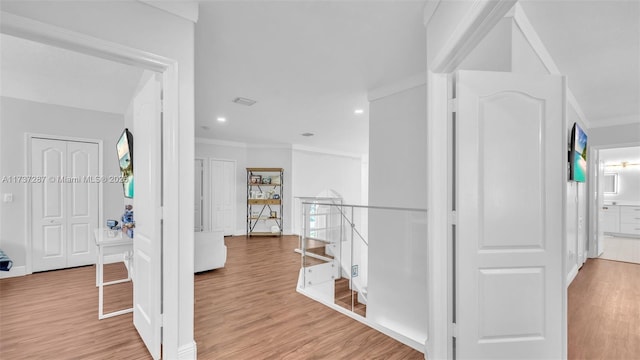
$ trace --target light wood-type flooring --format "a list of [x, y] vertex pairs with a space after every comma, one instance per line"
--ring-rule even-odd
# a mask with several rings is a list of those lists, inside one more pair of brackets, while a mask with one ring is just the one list
[[591, 359], [634, 360], [640, 359], [640, 264], [636, 264], [598, 259], [588, 259], [568, 289], [568, 359]]
[[[200, 359], [425, 359], [423, 354], [302, 295], [295, 291], [301, 261], [300, 255], [293, 252], [297, 245], [298, 237], [233, 237], [224, 239], [229, 249], [226, 268], [195, 274], [195, 338]], [[146, 359], [150, 358], [132, 323], [132, 314], [127, 314], [103, 320], [97, 320], [97, 289], [95, 285], [95, 266], [89, 266], [0, 280], [0, 359]], [[105, 288], [105, 312], [131, 306], [131, 285], [128, 283]], [[105, 266], [105, 281], [123, 276], [126, 271], [121, 263]]]
[[[292, 251], [297, 245], [296, 237], [270, 238], [256, 238], [235, 237], [226, 239], [229, 252], [226, 268], [195, 275], [195, 335], [200, 359], [423, 359], [422, 354], [295, 292], [300, 257]], [[128, 314], [104, 320], [97, 320], [97, 289], [95, 285], [95, 267], [90, 266], [0, 280], [0, 359], [150, 359], [132, 324], [132, 315]], [[640, 359], [640, 265], [591, 258], [583, 267], [569, 288], [569, 359]], [[106, 312], [131, 305], [131, 284], [121, 284], [105, 289]], [[111, 264], [105, 268], [105, 280], [114, 279], [126, 273], [122, 264]]]

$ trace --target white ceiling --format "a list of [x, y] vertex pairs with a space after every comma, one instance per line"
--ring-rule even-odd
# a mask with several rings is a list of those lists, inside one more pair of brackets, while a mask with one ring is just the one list
[[134, 67], [23, 39], [0, 34], [0, 74], [1, 78], [0, 95], [15, 98], [45, 103], [119, 114], [124, 114], [144, 70]]
[[640, 1], [621, 1], [617, 0], [599, 1], [529, 1], [521, 1], [526, 14], [561, 72], [567, 76], [569, 86], [586, 116], [591, 127], [607, 126], [635, 122], [640, 122]]
[[[205, 1], [200, 4], [199, 20], [196, 26], [196, 137], [261, 144], [294, 144], [352, 153], [368, 153], [368, 91], [425, 71], [425, 32], [422, 22], [423, 1], [390, 1]], [[527, 0], [521, 5], [559, 68], [568, 77], [569, 85], [591, 126], [605, 126], [640, 121], [640, 1], [539, 1]], [[139, 69], [53, 47], [1, 35], [0, 95], [114, 113], [124, 113], [142, 73]], [[235, 104], [230, 101], [239, 96], [258, 100], [251, 108]], [[215, 119], [221, 115], [227, 118], [227, 123], [218, 123]], [[355, 108], [363, 108], [364, 114], [354, 115]], [[304, 132], [316, 133], [314, 137], [301, 137]]]
[[[369, 1], [324, 1], [320, 2], [302, 1], [230, 2], [202, 2], [196, 29], [196, 136], [251, 143], [295, 144], [359, 154], [368, 152], [368, 90], [425, 71], [426, 46], [422, 12], [424, 1]], [[254, 106], [245, 107], [231, 102], [236, 96], [258, 100]], [[215, 121], [218, 116], [225, 116], [228, 122], [221, 124]], [[354, 115], [356, 107], [365, 110], [363, 115]], [[301, 137], [304, 132], [316, 133], [314, 137]]]

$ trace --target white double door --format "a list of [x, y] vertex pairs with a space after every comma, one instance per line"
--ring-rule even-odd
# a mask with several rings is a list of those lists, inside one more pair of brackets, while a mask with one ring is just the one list
[[68, 141], [40, 138], [33, 138], [31, 142], [31, 174], [36, 181], [31, 184], [32, 271], [36, 272], [92, 264], [96, 262], [96, 248], [93, 238], [93, 229], [98, 227], [99, 194], [98, 185], [94, 180], [99, 170], [99, 148], [98, 143]]

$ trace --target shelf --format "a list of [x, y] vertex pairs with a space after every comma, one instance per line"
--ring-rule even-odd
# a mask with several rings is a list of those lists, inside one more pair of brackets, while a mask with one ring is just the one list
[[281, 199], [247, 199], [248, 204], [253, 205], [280, 205], [281, 203]]
[[256, 184], [252, 183], [248, 183], [248, 186], [281, 186], [281, 184], [265, 184], [259, 183], [261, 184], [255, 183]]
[[281, 218], [279, 217], [268, 217], [262, 216], [264, 217], [250, 217], [251, 220], [281, 220]]
[[281, 172], [284, 170], [281, 168], [247, 168], [247, 171], [252, 172]]

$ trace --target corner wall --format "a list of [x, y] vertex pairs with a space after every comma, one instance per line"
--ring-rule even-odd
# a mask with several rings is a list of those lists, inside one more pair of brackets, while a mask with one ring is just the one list
[[[426, 214], [423, 223], [407, 211], [369, 210], [368, 285], [367, 318], [411, 338], [416, 344], [424, 344], [427, 337], [428, 314], [427, 283], [427, 247]], [[421, 85], [373, 99], [370, 104], [369, 148], [369, 205], [377, 206], [427, 209], [427, 126], [426, 85]]]

